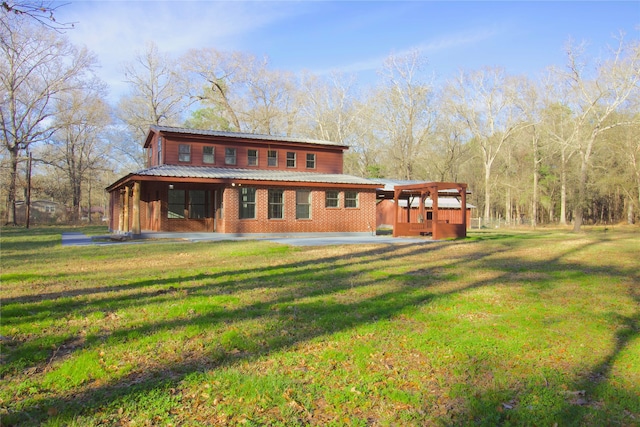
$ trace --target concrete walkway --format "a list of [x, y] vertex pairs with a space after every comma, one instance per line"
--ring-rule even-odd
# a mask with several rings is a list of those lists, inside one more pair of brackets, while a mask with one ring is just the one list
[[312, 233], [290, 234], [246, 234], [240, 235], [217, 233], [143, 233], [135, 238], [120, 240], [111, 239], [111, 235], [90, 237], [80, 233], [62, 233], [62, 246], [71, 246], [138, 244], [149, 242], [169, 242], [182, 241], [193, 242], [247, 240], [262, 240], [294, 246], [313, 246], [359, 244], [388, 244], [395, 245], [423, 243], [433, 242], [430, 238], [411, 238], [373, 235], [369, 233]]

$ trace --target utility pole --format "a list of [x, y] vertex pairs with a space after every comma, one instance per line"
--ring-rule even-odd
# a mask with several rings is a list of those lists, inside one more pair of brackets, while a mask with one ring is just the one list
[[30, 225], [31, 196], [31, 186], [32, 164], [32, 153], [30, 152], [28, 153], [27, 162], [26, 179], [27, 183], [26, 200], [25, 199], [26, 205], [26, 228], [29, 229]]

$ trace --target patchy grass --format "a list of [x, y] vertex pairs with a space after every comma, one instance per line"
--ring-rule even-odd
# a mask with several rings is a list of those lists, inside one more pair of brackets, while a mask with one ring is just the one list
[[640, 233], [638, 229], [592, 230], [577, 235], [559, 230], [473, 232], [467, 240], [396, 246], [343, 246], [296, 248], [265, 242], [154, 243], [62, 248], [59, 228], [2, 229], [2, 291], [0, 416], [4, 425], [88, 426], [107, 425], [326, 425], [330, 426], [441, 425], [635, 425], [640, 423]]

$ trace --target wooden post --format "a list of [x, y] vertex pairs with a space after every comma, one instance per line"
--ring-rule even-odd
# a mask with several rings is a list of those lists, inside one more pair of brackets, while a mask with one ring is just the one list
[[399, 195], [401, 194], [401, 190], [395, 190], [394, 188], [394, 221], [393, 232], [393, 236], [396, 237], [398, 236], [398, 217], [399, 211], [398, 213], [399, 203]]
[[133, 197], [132, 216], [133, 214], [132, 223], [132, 234], [137, 235], [141, 234], [140, 215], [140, 193], [141, 187], [140, 182], [135, 181], [133, 187]]
[[440, 237], [439, 232], [439, 225], [438, 196], [438, 185], [429, 188], [429, 189], [432, 200], [432, 208], [433, 212], [432, 225], [432, 238], [435, 240], [439, 240]]
[[118, 224], [117, 231], [119, 232], [123, 232], [124, 230], [124, 204], [125, 206], [124, 190], [120, 190], [119, 195], [120, 208], [118, 218]]
[[129, 186], [126, 186], [125, 189], [124, 195], [124, 199], [123, 212], [124, 210], [123, 219], [123, 230], [121, 231], [128, 232], [130, 231], [129, 214], [129, 207], [131, 190]]
[[466, 197], [466, 185], [462, 185], [459, 189], [461, 196], [462, 221], [464, 236], [462, 237], [466, 237], [467, 223], [467, 218]]

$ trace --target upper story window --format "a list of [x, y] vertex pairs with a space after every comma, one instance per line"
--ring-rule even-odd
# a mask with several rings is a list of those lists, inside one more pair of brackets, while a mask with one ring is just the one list
[[191, 146], [187, 144], [180, 144], [179, 147], [179, 156], [178, 160], [181, 162], [190, 162], [191, 160]]
[[331, 190], [327, 190], [325, 193], [325, 207], [328, 208], [338, 208], [339, 206], [339, 192], [337, 191]]
[[278, 165], [278, 154], [276, 150], [268, 150], [267, 152], [268, 166], [273, 167], [277, 167]]
[[358, 196], [358, 192], [354, 191], [345, 191], [344, 194], [344, 202], [345, 208], [358, 208], [359, 203]]
[[247, 158], [247, 164], [250, 166], [257, 166], [258, 164], [258, 150], [253, 149], [249, 149], [248, 151]]
[[158, 137], [157, 144], [157, 165], [161, 165], [162, 163], [162, 143], [163, 145], [162, 137]]
[[225, 164], [228, 165], [236, 165], [237, 161], [237, 152], [235, 148], [225, 148]]
[[315, 169], [316, 167], [316, 155], [312, 153], [307, 153], [306, 156], [306, 168], [309, 169]]
[[213, 146], [204, 146], [203, 149], [203, 163], [210, 164], [214, 164], [215, 162], [215, 147]]
[[295, 168], [296, 166], [296, 153], [294, 152], [287, 152], [286, 155], [286, 166], [289, 168]]

